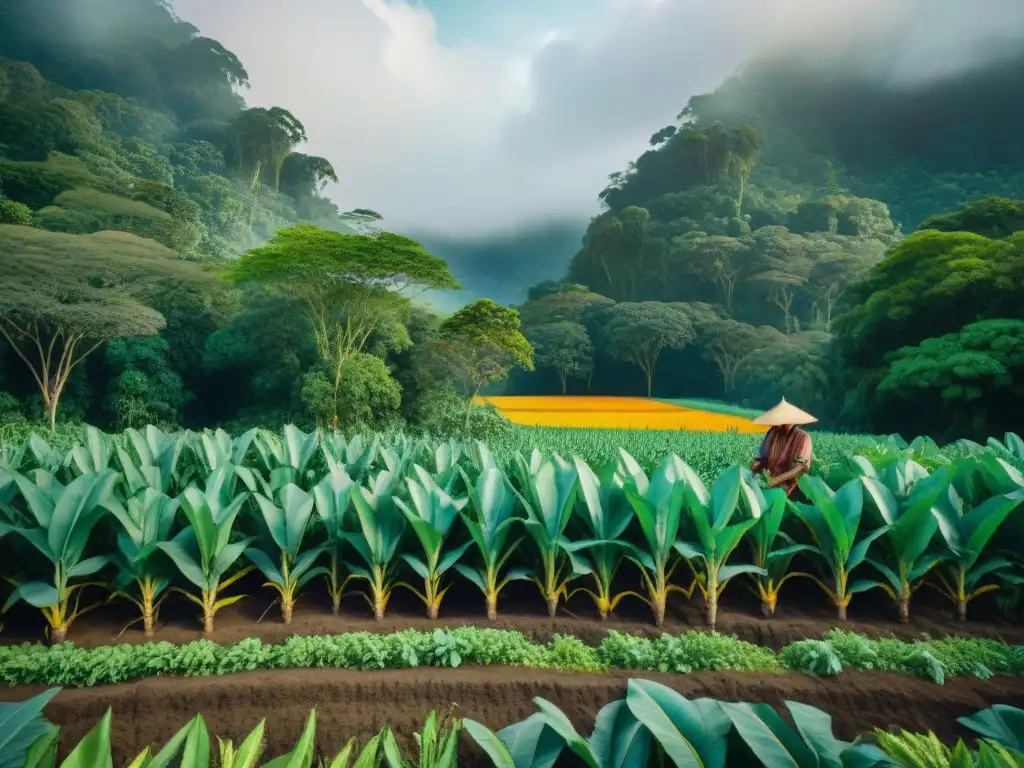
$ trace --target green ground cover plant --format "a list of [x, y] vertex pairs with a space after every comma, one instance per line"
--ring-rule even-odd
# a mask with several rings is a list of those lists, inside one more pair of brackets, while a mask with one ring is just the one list
[[388, 634], [361, 632], [329, 636], [293, 636], [278, 644], [263, 643], [257, 637], [222, 645], [203, 639], [180, 645], [164, 642], [82, 648], [69, 642], [52, 648], [39, 644], [0, 646], [0, 680], [9, 685], [58, 685], [68, 687], [92, 687], [157, 676], [213, 676], [268, 669], [311, 668], [341, 668], [363, 670], [403, 669], [415, 667], [516, 666], [598, 672], [611, 668], [686, 674], [703, 670], [773, 672], [797, 671], [822, 676], [835, 676], [846, 670], [893, 672], [918, 676], [941, 685], [948, 676], [1024, 675], [1024, 648], [988, 640], [968, 638], [925, 639], [909, 642], [893, 639], [872, 640], [850, 632], [833, 630], [822, 639], [797, 641], [777, 653], [728, 635], [701, 631], [647, 638], [612, 632], [595, 647], [569, 635], [555, 635], [549, 643], [534, 643], [517, 631], [464, 627], [429, 631], [407, 630]]

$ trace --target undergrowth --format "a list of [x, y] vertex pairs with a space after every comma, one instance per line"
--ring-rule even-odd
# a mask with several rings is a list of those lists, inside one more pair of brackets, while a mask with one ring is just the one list
[[948, 676], [973, 675], [986, 678], [994, 674], [1024, 675], [1024, 647], [971, 638], [922, 639], [911, 643], [895, 639], [871, 640], [848, 631], [832, 630], [823, 639], [797, 641], [777, 653], [727, 635], [697, 631], [651, 639], [611, 632], [596, 648], [573, 636], [555, 635], [548, 644], [533, 643], [517, 631], [467, 627], [429, 631], [407, 630], [389, 634], [360, 632], [331, 636], [293, 636], [279, 644], [266, 644], [254, 637], [226, 646], [203, 639], [182, 645], [163, 642], [82, 648], [68, 642], [51, 648], [37, 643], [0, 647], [0, 680], [9, 685], [96, 686], [155, 676], [210, 676], [269, 669], [306, 668], [340, 668], [362, 670], [404, 669], [413, 667], [514, 666], [597, 672], [611, 668], [688, 674], [703, 670], [767, 672], [797, 671], [822, 676], [836, 676], [846, 669], [887, 671], [914, 675], [941, 684]]

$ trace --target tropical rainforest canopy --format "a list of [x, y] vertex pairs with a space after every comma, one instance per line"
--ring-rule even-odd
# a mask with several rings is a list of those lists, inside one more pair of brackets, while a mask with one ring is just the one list
[[156, 0], [3, 0], [0, 11], [0, 422], [86, 420], [108, 430], [150, 423], [195, 427], [316, 423], [351, 428], [396, 425], [442, 433], [501, 429], [500, 418], [476, 408], [467, 420], [459, 399], [486, 386], [516, 391], [706, 397], [764, 406], [784, 394], [835, 426], [947, 438], [1000, 432], [1024, 412], [1024, 246], [1024, 101], [1004, 96], [1024, 79], [1024, 56], [939, 80], [897, 86], [813, 67], [795, 55], [754, 62], [711, 94], [696, 96], [628, 168], [613, 175], [576, 254], [564, 253], [564, 279], [531, 286], [514, 310], [483, 299], [446, 320], [416, 301], [421, 290], [459, 288], [446, 263], [414, 240], [389, 232], [373, 210], [341, 211], [321, 193], [337, 175], [329, 159], [304, 154], [305, 127], [285, 106], [250, 108], [243, 99], [249, 78], [242, 61]]

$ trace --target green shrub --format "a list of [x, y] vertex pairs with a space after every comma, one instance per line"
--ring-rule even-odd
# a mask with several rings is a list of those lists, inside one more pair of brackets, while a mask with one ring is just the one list
[[0, 224], [8, 224], [26, 226], [31, 226], [33, 222], [33, 217], [31, 209], [27, 205], [11, 200], [0, 200]]

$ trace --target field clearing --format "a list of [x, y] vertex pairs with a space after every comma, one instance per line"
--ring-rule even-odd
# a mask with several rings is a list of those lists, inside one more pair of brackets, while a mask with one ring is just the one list
[[763, 434], [767, 428], [753, 423], [751, 419], [736, 415], [680, 406], [671, 402], [634, 397], [574, 396], [500, 396], [476, 398], [478, 403], [492, 405], [511, 422], [522, 426], [592, 428], [602, 429], [682, 431], [754, 434]]

